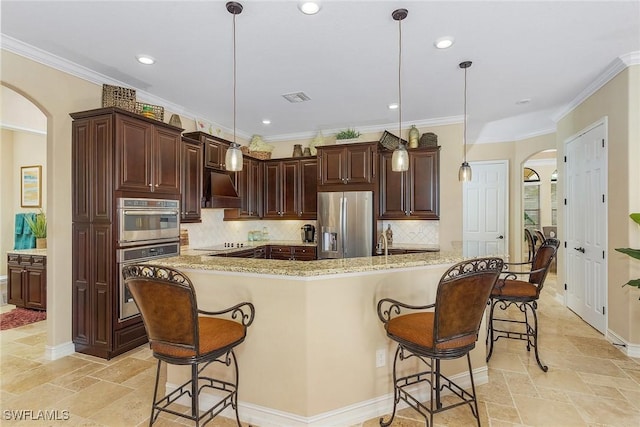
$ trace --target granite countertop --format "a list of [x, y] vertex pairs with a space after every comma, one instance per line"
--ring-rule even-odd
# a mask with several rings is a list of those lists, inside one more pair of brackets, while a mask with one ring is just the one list
[[20, 249], [10, 250], [6, 252], [9, 254], [32, 255], [45, 256], [47, 255], [47, 249], [40, 249], [33, 248], [29, 249]]
[[434, 265], [451, 264], [464, 260], [460, 252], [430, 252], [410, 254], [340, 259], [329, 259], [310, 261], [294, 261], [262, 259], [218, 257], [206, 252], [188, 249], [182, 251], [182, 255], [150, 261], [149, 264], [164, 266], [179, 269], [190, 269], [216, 271], [275, 275], [301, 277], [309, 277], [339, 274], [386, 270]]

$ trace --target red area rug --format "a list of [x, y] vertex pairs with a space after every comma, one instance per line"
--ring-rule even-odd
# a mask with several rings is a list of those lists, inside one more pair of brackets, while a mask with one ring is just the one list
[[42, 311], [20, 308], [16, 308], [11, 311], [0, 315], [0, 330], [5, 330], [22, 326], [32, 323], [44, 320], [46, 319], [46, 311]]

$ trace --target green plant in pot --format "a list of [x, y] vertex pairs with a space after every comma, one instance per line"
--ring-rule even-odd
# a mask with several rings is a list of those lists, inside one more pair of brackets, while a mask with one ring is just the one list
[[35, 218], [29, 215], [25, 215], [25, 220], [31, 229], [33, 234], [36, 239], [36, 249], [42, 249], [46, 248], [47, 226], [47, 222], [45, 213], [41, 209], [39, 213], [35, 215]]
[[[616, 248], [615, 250], [619, 252], [624, 253], [636, 259], [640, 260], [640, 249], [628, 248]], [[636, 279], [631, 279], [630, 281], [623, 285], [624, 286], [628, 285], [633, 287], [640, 288], [640, 278]], [[632, 213], [628, 216], [635, 222], [640, 226], [640, 213]]]
[[360, 132], [359, 132], [354, 129], [348, 129], [340, 131], [336, 135], [336, 140], [356, 139], [360, 137]]

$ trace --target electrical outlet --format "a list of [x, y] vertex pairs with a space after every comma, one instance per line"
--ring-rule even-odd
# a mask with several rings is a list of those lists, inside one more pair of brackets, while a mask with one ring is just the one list
[[385, 366], [386, 362], [386, 353], [385, 349], [380, 349], [376, 350], [376, 366], [377, 368]]

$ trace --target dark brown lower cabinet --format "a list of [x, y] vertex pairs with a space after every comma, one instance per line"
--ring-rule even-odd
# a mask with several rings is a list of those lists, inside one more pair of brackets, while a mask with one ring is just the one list
[[316, 259], [316, 247], [310, 246], [287, 246], [269, 245], [269, 259], [286, 260], [291, 260], [308, 261]]
[[42, 310], [46, 310], [46, 256], [19, 254], [8, 253], [8, 280], [7, 284], [8, 298], [8, 303], [25, 308]]

